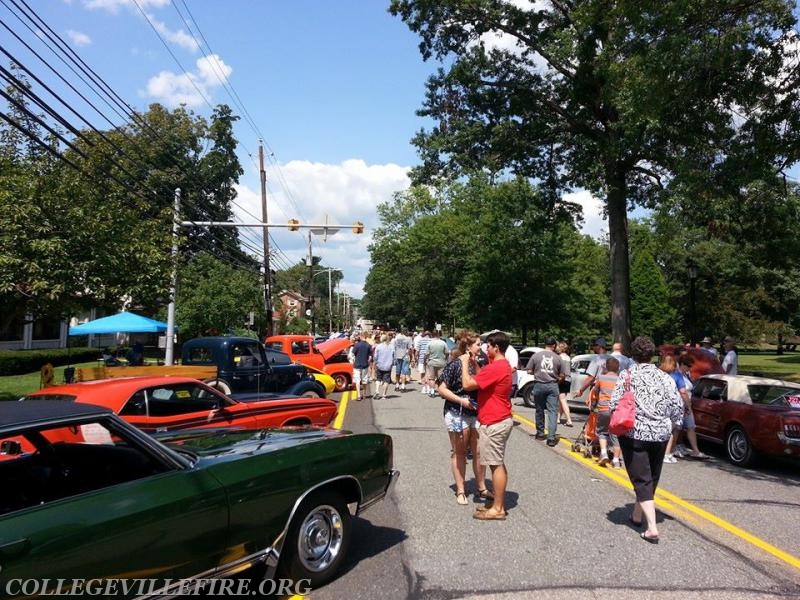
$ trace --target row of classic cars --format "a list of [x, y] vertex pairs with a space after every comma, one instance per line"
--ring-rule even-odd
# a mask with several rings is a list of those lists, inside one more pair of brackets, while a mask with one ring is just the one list
[[[194, 378], [161, 376], [116, 378], [45, 388], [14, 402], [0, 403], [0, 566], [3, 581], [66, 581], [59, 593], [70, 593], [70, 585], [90, 580], [106, 582], [144, 578], [155, 583], [145, 591], [132, 589], [121, 597], [172, 597], [185, 582], [236, 577], [257, 581], [288, 578], [313, 588], [332, 580], [346, 557], [352, 533], [351, 518], [386, 496], [396, 478], [391, 436], [380, 434], [354, 434], [327, 428], [337, 413], [337, 403], [323, 398], [254, 394], [229, 396]], [[44, 589], [30, 588], [25, 597], [35, 597]], [[10, 597], [9, 587], [2, 587], [0, 597]]]

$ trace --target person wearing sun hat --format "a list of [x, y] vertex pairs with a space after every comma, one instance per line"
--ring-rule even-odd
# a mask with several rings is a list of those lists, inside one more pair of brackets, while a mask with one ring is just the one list
[[718, 355], [717, 351], [713, 346], [712, 339], [708, 336], [706, 336], [700, 341], [701, 349], [711, 355], [713, 358], [718, 359]]

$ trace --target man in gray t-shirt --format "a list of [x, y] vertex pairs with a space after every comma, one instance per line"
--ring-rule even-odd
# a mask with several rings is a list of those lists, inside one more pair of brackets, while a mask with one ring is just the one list
[[[555, 352], [556, 340], [553, 336], [548, 336], [545, 341], [545, 349], [534, 354], [530, 359], [526, 367], [528, 372], [534, 374], [534, 383], [533, 392], [535, 411], [536, 432], [535, 439], [542, 439], [547, 438], [547, 444], [552, 447], [556, 445], [557, 416], [559, 391], [558, 383], [566, 377], [560, 355]], [[547, 413], [547, 434], [545, 437], [545, 409]]]
[[448, 351], [446, 343], [440, 337], [440, 333], [438, 330], [433, 332], [433, 336], [428, 345], [428, 352], [426, 364], [426, 376], [430, 386], [429, 395], [433, 397], [438, 395], [434, 383], [443, 369], [447, 362]]

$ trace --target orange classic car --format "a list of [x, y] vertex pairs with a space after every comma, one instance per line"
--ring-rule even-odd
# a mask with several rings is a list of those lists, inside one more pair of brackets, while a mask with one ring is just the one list
[[312, 425], [327, 427], [337, 414], [337, 405], [332, 401], [320, 398], [293, 398], [267, 394], [243, 396], [241, 400], [227, 396], [198, 380], [189, 377], [130, 377], [90, 381], [45, 388], [25, 396], [21, 400], [45, 399], [71, 401], [107, 407], [138, 428], [151, 433], [191, 428], [207, 428], [233, 426], [249, 429], [272, 427]]

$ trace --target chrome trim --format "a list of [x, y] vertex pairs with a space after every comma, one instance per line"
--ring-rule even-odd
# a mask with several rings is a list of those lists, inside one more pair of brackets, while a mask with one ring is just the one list
[[302, 501], [312, 492], [324, 486], [337, 481], [348, 480], [355, 482], [358, 492], [358, 497], [357, 501], [360, 507], [363, 496], [363, 491], [357, 478], [351, 475], [343, 475], [323, 481], [308, 489], [301, 495], [297, 499], [292, 508], [283, 529], [278, 535], [270, 547], [272, 556], [268, 557], [267, 562], [267, 569], [265, 575], [265, 580], [274, 576], [289, 527]]
[[167, 588], [167, 593], [154, 595], [136, 597], [134, 600], [167, 600], [187, 595], [178, 593], [183, 582], [222, 579], [236, 574], [262, 563], [266, 562], [272, 549], [268, 548], [248, 555], [218, 568], [213, 568], [196, 575], [182, 578], [175, 582]]
[[787, 436], [783, 433], [778, 433], [777, 436], [780, 442], [786, 445], [791, 446], [800, 446], [800, 439], [796, 438], [792, 438]]

